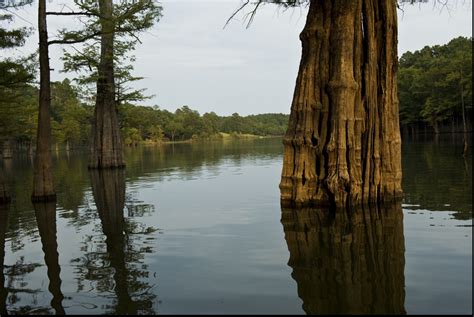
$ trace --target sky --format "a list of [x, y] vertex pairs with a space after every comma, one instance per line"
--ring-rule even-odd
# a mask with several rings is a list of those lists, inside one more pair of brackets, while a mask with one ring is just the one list
[[[153, 28], [140, 36], [142, 43], [135, 51], [135, 75], [145, 78], [133, 86], [147, 89], [146, 93], [155, 97], [140, 104], [151, 106], [156, 105], [163, 109], [174, 111], [185, 104], [202, 114], [213, 111], [220, 115], [229, 115], [236, 112], [242, 115], [262, 113], [289, 113], [301, 54], [299, 35], [305, 23], [307, 9], [300, 8], [284, 11], [273, 5], [265, 5], [260, 8], [251, 26], [247, 29], [242, 14], [238, 15], [224, 28], [226, 21], [240, 4], [241, 0], [162, 0], [163, 17]], [[405, 5], [403, 11], [399, 10], [399, 56], [408, 50], [412, 51], [420, 49], [427, 45], [444, 44], [459, 36], [472, 37], [472, 0], [450, 0], [448, 8], [433, 4]], [[61, 47], [55, 46], [50, 49], [52, 80], [74, 79], [75, 73], [62, 73]], [[37, 16], [37, 4], [35, 0], [33, 5], [16, 11], [15, 24], [19, 26], [36, 26]], [[57, 29], [78, 25], [69, 17], [51, 17], [48, 21], [50, 37], [54, 37]], [[34, 33], [23, 48], [6, 54], [23, 54], [36, 51], [38, 33]], [[51, 11], [71, 0], [48, 0], [47, 5]]]

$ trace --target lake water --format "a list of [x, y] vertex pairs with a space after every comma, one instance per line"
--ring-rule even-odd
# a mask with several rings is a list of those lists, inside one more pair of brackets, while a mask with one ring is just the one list
[[32, 205], [30, 201], [32, 176], [31, 157], [20, 156], [3, 163], [14, 197], [13, 203], [0, 211], [0, 255], [4, 267], [0, 279], [0, 314], [41, 314], [45, 313], [94, 314], [160, 313], [295, 314], [347, 313], [472, 314], [472, 158], [463, 160], [460, 140], [448, 138], [443, 140], [403, 140], [404, 203], [333, 215], [324, 210], [306, 208], [301, 210], [280, 209], [279, 190], [283, 146], [280, 139], [265, 139], [128, 148], [126, 152], [126, 171], [88, 172], [84, 152], [60, 152], [55, 156], [54, 171], [58, 194], [57, 203]]

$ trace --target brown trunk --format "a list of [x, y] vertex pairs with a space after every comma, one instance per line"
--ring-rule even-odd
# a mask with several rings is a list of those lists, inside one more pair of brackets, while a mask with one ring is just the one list
[[293, 269], [292, 276], [297, 283], [298, 295], [302, 299], [305, 312], [312, 315], [343, 314], [369, 315], [374, 314], [405, 314], [404, 303], [405, 299], [404, 280], [405, 252], [403, 229], [403, 213], [400, 203], [386, 204], [381, 208], [373, 207], [343, 212], [332, 213], [320, 208], [282, 209], [282, 222], [290, 255], [288, 265]]
[[42, 202], [40, 203], [34, 203], [35, 214], [44, 254], [44, 259], [47, 269], [47, 274], [49, 281], [48, 289], [52, 296], [51, 305], [58, 315], [64, 315], [65, 311], [62, 304], [64, 297], [61, 290], [61, 284], [59, 259], [58, 248], [56, 233], [56, 206], [55, 202]]
[[51, 95], [50, 88], [50, 72], [48, 46], [48, 39], [46, 19], [46, 4], [45, 0], [39, 0], [38, 22], [39, 32], [39, 49], [40, 71], [40, 90], [36, 152], [34, 162], [33, 192], [32, 197], [32, 201], [42, 201], [55, 200], [56, 196], [53, 183], [51, 152], [51, 135], [50, 112]]
[[100, 21], [102, 33], [101, 38], [101, 50], [100, 61], [98, 70], [97, 93], [91, 144], [90, 149], [89, 168], [109, 168], [124, 167], [122, 148], [122, 142], [120, 136], [115, 99], [114, 68], [114, 36], [113, 5], [112, 0], [99, 0], [99, 8], [101, 17]]
[[292, 104], [289, 125], [284, 140], [285, 145], [282, 178], [280, 185], [282, 202], [298, 204], [317, 204], [341, 206], [396, 199], [401, 196], [401, 141], [399, 127], [397, 85], [397, 29], [396, 2], [392, 0], [364, 0], [344, 1], [311, 0], [306, 24], [300, 36], [302, 43], [302, 56]]

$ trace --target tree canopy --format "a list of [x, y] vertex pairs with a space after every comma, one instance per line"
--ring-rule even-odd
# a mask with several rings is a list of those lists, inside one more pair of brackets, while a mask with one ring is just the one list
[[463, 98], [467, 109], [472, 109], [472, 38], [458, 37], [443, 45], [426, 46], [422, 49], [414, 52], [405, 52], [400, 59], [399, 83], [400, 117], [401, 124], [409, 124], [425, 122], [434, 127], [445, 121], [462, 116], [462, 107], [461, 103]]

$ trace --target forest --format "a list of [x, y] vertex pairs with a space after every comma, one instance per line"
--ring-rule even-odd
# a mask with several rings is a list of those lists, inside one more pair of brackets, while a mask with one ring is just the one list
[[[451, 131], [462, 132], [462, 103], [464, 101], [468, 128], [472, 130], [472, 77], [471, 58], [472, 39], [457, 37], [445, 45], [426, 46], [418, 51], [404, 53], [400, 58], [399, 82], [400, 118], [402, 129], [413, 129], [430, 128], [429, 132]], [[137, 101], [127, 100], [118, 103], [118, 117], [122, 137], [126, 145], [135, 145], [145, 142], [154, 142], [179, 141], [215, 138], [223, 137], [220, 132], [234, 135], [281, 136], [286, 132], [289, 114], [261, 114], [241, 116], [236, 112], [230, 116], [220, 116], [213, 112], [201, 114], [185, 105], [173, 112], [154, 106], [144, 106], [145, 97]], [[27, 68], [22, 68], [3, 56], [0, 67], [17, 66], [16, 76], [23, 76], [31, 82], [19, 83], [8, 89], [5, 82], [9, 77], [1, 77], [4, 83], [0, 83], [0, 138], [8, 146], [18, 145], [23, 148], [31, 150], [36, 138], [36, 133], [39, 90], [34, 82], [35, 56], [28, 56]], [[68, 79], [51, 83], [51, 118], [53, 143], [69, 148], [87, 145], [90, 137], [94, 105], [91, 97], [79, 86], [84, 83], [83, 77], [72, 81]]]
[[468, 131], [472, 130], [472, 38], [458, 37], [443, 45], [426, 46], [422, 49], [414, 52], [406, 52], [399, 59], [399, 83], [400, 121], [403, 129], [416, 130], [428, 128], [430, 132], [440, 133], [445, 132], [463, 132], [463, 118], [465, 118]]
[[[120, 131], [125, 145], [137, 145], [144, 142], [153, 142], [180, 141], [215, 138], [223, 137], [220, 132], [237, 137], [241, 135], [270, 136], [280, 136], [284, 134], [288, 120], [288, 114], [262, 114], [243, 116], [235, 113], [230, 116], [220, 116], [213, 112], [202, 114], [186, 105], [181, 107], [174, 112], [155, 106], [145, 106], [128, 102], [124, 102], [118, 105], [118, 116]], [[51, 127], [53, 143], [69, 149], [87, 145], [91, 135], [91, 123], [94, 107], [85, 100], [81, 99], [79, 89], [68, 78], [60, 82], [53, 82], [51, 86]], [[34, 144], [36, 136], [38, 93], [38, 89], [33, 85], [24, 85], [14, 98], [1, 102], [0, 113], [0, 135], [3, 140], [18, 145], [27, 150]]]

